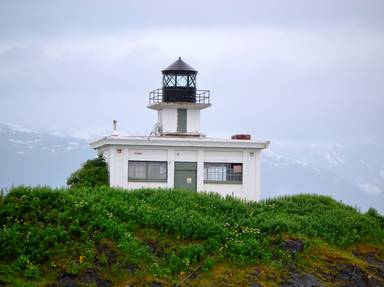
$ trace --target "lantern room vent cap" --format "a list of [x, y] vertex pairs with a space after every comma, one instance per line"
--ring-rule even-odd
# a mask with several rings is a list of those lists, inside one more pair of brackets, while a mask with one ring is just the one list
[[182, 60], [180, 56], [178, 59], [178, 60], [173, 63], [162, 71], [162, 73], [177, 72], [198, 73], [197, 72], [197, 71], [189, 65]]

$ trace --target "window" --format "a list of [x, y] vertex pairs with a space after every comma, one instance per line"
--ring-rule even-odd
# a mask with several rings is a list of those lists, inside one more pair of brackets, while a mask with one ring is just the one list
[[167, 180], [167, 162], [140, 161], [128, 161], [128, 180], [133, 181], [143, 181], [164, 182]]
[[204, 183], [242, 183], [242, 163], [204, 163]]

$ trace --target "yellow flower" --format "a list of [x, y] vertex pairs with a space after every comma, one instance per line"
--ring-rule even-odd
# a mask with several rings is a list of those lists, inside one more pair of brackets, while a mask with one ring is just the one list
[[79, 258], [79, 262], [82, 263], [83, 263], [85, 256], [80, 256]]

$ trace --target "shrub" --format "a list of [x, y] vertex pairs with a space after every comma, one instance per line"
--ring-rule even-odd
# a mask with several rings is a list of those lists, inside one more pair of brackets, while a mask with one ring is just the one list
[[109, 186], [109, 176], [107, 163], [102, 155], [100, 155], [95, 159], [87, 160], [80, 169], [71, 174], [67, 181], [67, 185], [72, 188], [88, 187], [105, 186]]

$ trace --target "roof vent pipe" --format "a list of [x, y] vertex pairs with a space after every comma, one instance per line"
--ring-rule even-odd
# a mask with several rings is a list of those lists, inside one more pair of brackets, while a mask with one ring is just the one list
[[117, 125], [117, 120], [113, 120], [113, 127], [112, 136], [118, 136]]

